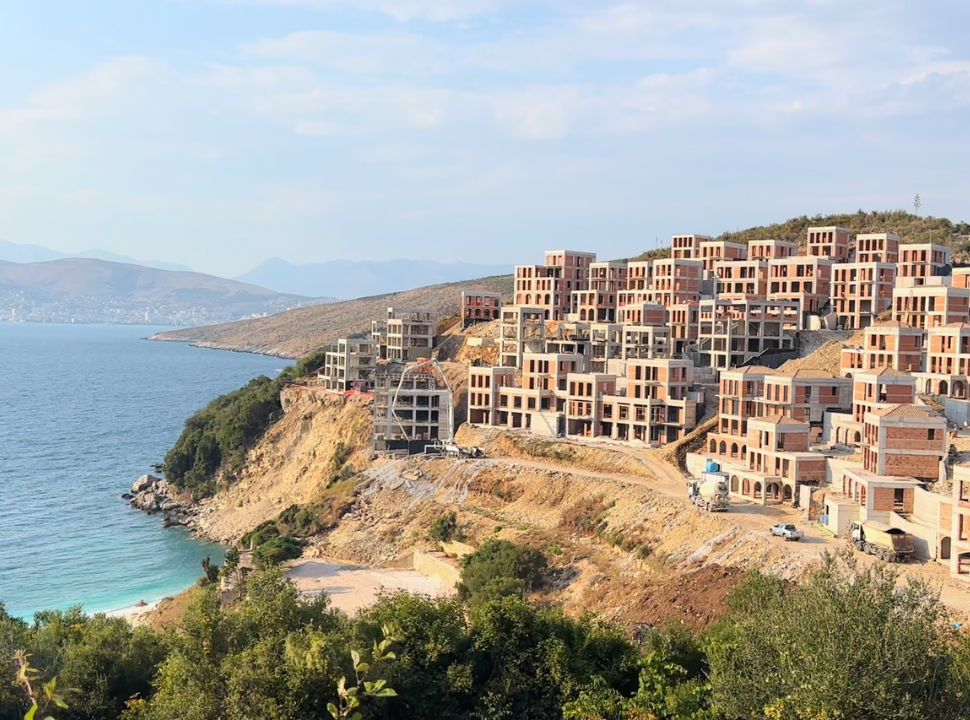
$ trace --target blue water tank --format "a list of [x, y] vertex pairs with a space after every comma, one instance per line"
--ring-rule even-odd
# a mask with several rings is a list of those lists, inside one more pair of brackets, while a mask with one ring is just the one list
[[720, 470], [720, 464], [710, 458], [706, 463], [705, 472], [710, 472], [715, 473]]

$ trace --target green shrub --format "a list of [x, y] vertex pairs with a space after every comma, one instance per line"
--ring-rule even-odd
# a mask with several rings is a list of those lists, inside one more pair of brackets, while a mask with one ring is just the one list
[[489, 540], [479, 549], [462, 559], [461, 582], [458, 587], [459, 597], [473, 603], [477, 603], [508, 596], [521, 596], [537, 587], [547, 566], [546, 558], [540, 551], [503, 540]]
[[455, 536], [458, 530], [457, 516], [455, 512], [450, 512], [437, 518], [429, 529], [429, 537], [434, 540], [441, 542], [451, 541]]

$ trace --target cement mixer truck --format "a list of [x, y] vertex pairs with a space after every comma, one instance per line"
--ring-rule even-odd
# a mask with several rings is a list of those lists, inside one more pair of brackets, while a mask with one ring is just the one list
[[727, 473], [721, 472], [719, 464], [709, 459], [700, 479], [691, 480], [688, 484], [688, 497], [691, 502], [709, 512], [720, 512], [727, 511], [729, 507], [729, 486]]

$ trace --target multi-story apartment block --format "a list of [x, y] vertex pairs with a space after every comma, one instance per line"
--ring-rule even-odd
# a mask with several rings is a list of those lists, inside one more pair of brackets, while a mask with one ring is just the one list
[[453, 396], [447, 380], [433, 362], [413, 363], [385, 362], [378, 364], [374, 371], [374, 398], [372, 407], [374, 426], [374, 447], [377, 452], [394, 451], [423, 452], [426, 446], [437, 441], [450, 442], [454, 434]]
[[970, 385], [970, 322], [958, 322], [927, 329], [926, 359], [925, 372], [916, 375], [918, 387], [923, 392], [963, 399], [967, 399]]
[[877, 475], [907, 477], [925, 481], [937, 481], [941, 475], [941, 463], [948, 453], [947, 436], [945, 419], [926, 407], [909, 404], [893, 404], [871, 410], [865, 414], [864, 427], [863, 465], [866, 471]]
[[811, 426], [813, 440], [820, 438], [825, 413], [830, 412], [848, 411], [852, 406], [852, 380], [834, 375], [825, 371], [809, 369], [801, 369], [793, 371], [777, 371], [764, 377], [759, 416], [781, 415]]
[[717, 431], [709, 434], [707, 440], [709, 454], [742, 460], [746, 457], [746, 446], [748, 430], [748, 420], [759, 416], [764, 387], [765, 378], [775, 371], [767, 367], [750, 366], [741, 368], [725, 370], [720, 373], [719, 382]]
[[670, 329], [665, 324], [639, 325], [622, 325], [622, 345], [621, 356], [623, 360], [650, 359], [668, 357], [670, 353]]
[[433, 349], [436, 332], [436, 318], [429, 312], [416, 311], [400, 312], [388, 307], [383, 331], [375, 320], [372, 324], [372, 341], [380, 349], [379, 358], [397, 362], [411, 362], [430, 357]]
[[844, 348], [841, 353], [841, 371], [844, 376], [851, 376], [859, 371], [868, 371], [883, 367], [887, 367], [900, 372], [916, 373], [922, 371], [925, 333], [922, 329], [912, 327], [896, 321], [881, 321], [865, 329], [862, 346]]
[[709, 274], [714, 272], [716, 263], [722, 261], [743, 260], [747, 258], [747, 246], [743, 244], [713, 240], [705, 240], [699, 244], [699, 257], [703, 264], [705, 272]]
[[[875, 261], [871, 262], [837, 263], [832, 269], [833, 274], [831, 288], [832, 309], [838, 317], [840, 326], [846, 329], [861, 329], [873, 324], [880, 315], [889, 310], [892, 304], [896, 272], [896, 265], [892, 263]], [[870, 245], [875, 240], [864, 240]], [[871, 254], [878, 253], [872, 249]]]
[[547, 308], [538, 306], [513, 305], [504, 307], [501, 312], [501, 322], [499, 336], [499, 353], [500, 365], [508, 367], [521, 368], [524, 353], [544, 353], [547, 328], [546, 324]]
[[338, 340], [326, 348], [324, 366], [318, 375], [323, 382], [326, 389], [337, 392], [344, 392], [354, 389], [366, 390], [373, 386], [373, 370], [376, 365], [375, 348], [370, 338], [345, 338]]
[[967, 321], [970, 316], [970, 288], [953, 287], [945, 282], [949, 278], [928, 277], [922, 285], [916, 286], [899, 282], [893, 292], [892, 319], [914, 327], [925, 329], [944, 326], [950, 323]]
[[915, 379], [911, 374], [884, 367], [868, 371], [860, 371], [853, 376], [852, 407], [852, 419], [857, 423], [863, 423], [866, 414], [877, 409], [880, 405], [891, 404], [910, 404], [915, 402]]
[[832, 260], [822, 256], [793, 256], [769, 261], [768, 282], [768, 299], [799, 302], [799, 314], [803, 323], [807, 315], [819, 312], [830, 303], [832, 270]]
[[935, 243], [915, 243], [899, 245], [898, 273], [898, 277], [910, 279], [917, 285], [924, 284], [928, 277], [942, 275], [945, 269], [952, 265], [952, 254], [949, 248]]
[[515, 267], [514, 292], [514, 304], [544, 308], [547, 320], [563, 320], [572, 308], [572, 291], [588, 289], [589, 268], [596, 258], [594, 253], [558, 250], [546, 252], [544, 264]]
[[643, 307], [650, 297], [649, 290], [652, 285], [653, 269], [653, 261], [632, 261], [627, 263], [627, 271], [626, 286], [617, 290], [617, 322], [633, 324], [649, 324], [643, 321]]
[[729, 300], [764, 299], [767, 294], [768, 262], [762, 259], [746, 259], [748, 260], [719, 261], [714, 264], [713, 272], [716, 277], [717, 285], [716, 291], [718, 299]]
[[809, 227], [807, 231], [807, 255], [815, 257], [828, 258], [834, 261], [843, 261], [849, 259], [852, 235], [851, 230], [834, 226], [828, 227]]
[[748, 260], [762, 260], [766, 261], [776, 259], [782, 259], [793, 256], [797, 253], [797, 244], [793, 242], [773, 239], [765, 240], [753, 240], [748, 243]]
[[570, 373], [567, 378], [567, 391], [565, 405], [566, 434], [585, 437], [599, 437], [603, 435], [602, 422], [604, 397], [616, 394], [617, 379], [615, 375], [599, 373]]
[[688, 361], [663, 358], [623, 361], [621, 374], [582, 371], [583, 358], [577, 355], [526, 354], [520, 383], [516, 384], [512, 368], [470, 368], [469, 422], [516, 428], [526, 428], [544, 435], [564, 434], [657, 444], [678, 439], [697, 424], [698, 407], [703, 403], [703, 393], [691, 390], [693, 365]]
[[669, 315], [668, 325], [670, 330], [670, 350], [672, 355], [677, 356], [681, 355], [687, 347], [697, 342], [699, 325], [699, 305], [698, 301], [668, 305]]
[[500, 401], [500, 390], [504, 387], [515, 386], [517, 379], [517, 374], [515, 368], [505, 367], [478, 367], [472, 366], [469, 370], [469, 381], [467, 401], [469, 423], [483, 425], [499, 425], [498, 412]]
[[630, 303], [618, 306], [617, 317], [617, 322], [626, 325], [653, 325], [666, 326], [669, 319], [668, 309], [662, 305], [649, 302], [642, 302], [638, 303]]
[[700, 243], [712, 240], [709, 236], [690, 234], [688, 235], [675, 235], [672, 239], [672, 247], [671, 258], [676, 259], [686, 259], [691, 260], [700, 258]]
[[826, 479], [826, 456], [809, 450], [810, 432], [808, 424], [783, 415], [776, 414], [750, 419], [748, 425], [746, 467], [747, 472], [731, 472], [730, 491], [763, 503], [793, 502], [798, 495], [799, 485], [820, 486]]
[[585, 322], [612, 323], [617, 321], [618, 294], [627, 287], [628, 266], [625, 261], [613, 261], [609, 262], [594, 262], [589, 265], [588, 282], [586, 289], [572, 291], [570, 319], [574, 321]]
[[482, 291], [469, 292], [464, 290], [461, 294], [461, 316], [463, 329], [478, 323], [499, 320], [502, 304], [502, 294]]
[[899, 259], [900, 237], [892, 233], [868, 233], [856, 235], [855, 250], [855, 263], [887, 263], [896, 264]]
[[653, 262], [653, 280], [648, 299], [652, 302], [670, 308], [674, 305], [696, 301], [700, 299], [703, 270], [703, 263], [698, 260], [660, 259]]
[[768, 351], [789, 351], [794, 349], [795, 337], [792, 331], [798, 324], [798, 304], [793, 302], [752, 299], [738, 300], [703, 300], [698, 303], [697, 348], [700, 364], [722, 370], [741, 366]]
[[600, 420], [600, 427], [604, 435], [619, 440], [633, 440], [654, 444], [676, 441], [696, 425], [699, 407], [703, 400], [703, 393], [690, 391], [693, 384], [693, 365], [690, 361], [673, 359], [654, 359], [627, 361], [622, 387], [626, 391], [604, 398]]

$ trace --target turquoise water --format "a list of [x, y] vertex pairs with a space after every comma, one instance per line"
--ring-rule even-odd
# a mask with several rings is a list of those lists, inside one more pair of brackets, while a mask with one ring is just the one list
[[185, 419], [217, 395], [236, 388], [259, 374], [273, 375], [288, 362], [263, 356], [198, 349], [179, 344], [142, 341], [158, 327], [0, 324], [0, 599], [11, 614], [28, 617], [37, 609], [64, 608], [80, 603], [90, 612], [127, 608], [143, 599], [150, 602], [190, 586], [201, 574], [200, 562], [207, 554], [221, 560], [222, 548], [193, 540], [183, 530], [161, 528], [161, 516], [148, 516], [130, 509], [120, 496], [138, 476], [151, 470], [177, 438]]

